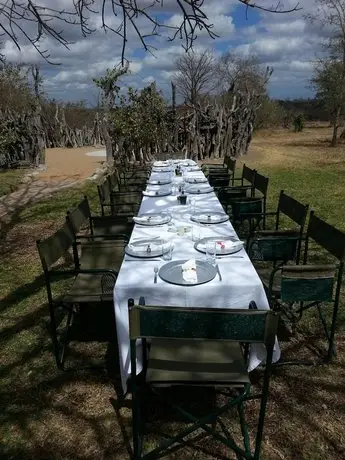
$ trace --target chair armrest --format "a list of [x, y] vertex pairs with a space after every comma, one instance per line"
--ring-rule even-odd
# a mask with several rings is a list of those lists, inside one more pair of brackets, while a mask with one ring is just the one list
[[271, 237], [278, 236], [276, 237], [291, 236], [296, 236], [300, 237], [299, 232], [296, 230], [258, 230], [253, 234], [253, 238], [267, 237]]
[[306, 272], [329, 271], [334, 271], [338, 268], [336, 264], [323, 264], [325, 265], [319, 264], [303, 264], [299, 265], [284, 265], [280, 268], [283, 270], [287, 270], [292, 273], [300, 273], [302, 274]]
[[91, 269], [75, 268], [77, 269], [61, 270], [50, 270], [48, 274], [53, 275], [61, 276], [66, 275], [91, 274], [102, 274], [107, 273], [112, 274], [116, 276], [119, 275], [117, 271], [113, 269], [106, 269], [108, 268], [100, 269]]
[[98, 234], [96, 235], [78, 235], [74, 238], [76, 238], [75, 244], [80, 245], [78, 244], [82, 244], [82, 241], [76, 241], [80, 239], [87, 240], [91, 240], [91, 241], [97, 238], [106, 238], [110, 240], [125, 240], [127, 243], [129, 240], [129, 236], [126, 234], [116, 234], [112, 235], [106, 234]]
[[[254, 187], [254, 185], [249, 185], [250, 184], [246, 185], [235, 185], [234, 188], [249, 189], [255, 188]], [[234, 180], [242, 180], [239, 178], [234, 178]]]
[[[119, 222], [120, 218], [115, 216], [110, 215], [108, 216], [90, 216], [90, 218], [93, 224], [97, 225], [97, 223], [103, 225], [107, 223], [115, 223], [113, 224], [119, 223]], [[125, 222], [121, 222], [120, 220], [120, 223], [124, 223]]]

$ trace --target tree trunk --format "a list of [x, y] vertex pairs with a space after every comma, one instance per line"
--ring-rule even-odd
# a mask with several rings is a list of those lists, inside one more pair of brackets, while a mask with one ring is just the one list
[[339, 125], [341, 109], [339, 106], [336, 111], [335, 117], [333, 125], [333, 132], [331, 144], [331, 147], [336, 147], [337, 145], [337, 134]]

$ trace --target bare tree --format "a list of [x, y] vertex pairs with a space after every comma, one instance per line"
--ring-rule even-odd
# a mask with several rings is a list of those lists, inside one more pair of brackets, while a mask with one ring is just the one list
[[323, 45], [328, 55], [321, 58], [314, 64], [314, 75], [312, 80], [312, 84], [316, 90], [317, 95], [329, 112], [333, 128], [333, 133], [331, 146], [336, 146], [338, 139], [338, 129], [344, 122], [345, 108], [345, 0], [317, 0], [317, 10], [315, 14], [307, 17], [311, 22], [317, 22], [323, 26], [328, 26], [332, 32], [331, 36]]
[[178, 93], [183, 97], [186, 102], [195, 105], [201, 95], [207, 94], [214, 89], [216, 85], [215, 70], [216, 62], [211, 51], [207, 50], [202, 52], [198, 52], [191, 50], [190, 51], [180, 56], [175, 63], [177, 71], [174, 80]]
[[[79, 27], [83, 36], [91, 34], [95, 31], [90, 24], [90, 17], [100, 15], [104, 31], [111, 31], [122, 39], [122, 64], [124, 63], [126, 46], [128, 39], [128, 30], [134, 30], [145, 50], [153, 50], [148, 37], [159, 35], [162, 29], [167, 29], [171, 31], [170, 40], [177, 38], [182, 39], [186, 50], [191, 49], [199, 31], [204, 30], [213, 38], [217, 36], [212, 29], [213, 27], [204, 10], [204, 0], [175, 0], [182, 16], [181, 23], [176, 26], [168, 25], [158, 19], [159, 10], [165, 6], [165, 0], [140, 1], [134, 0], [70, 0], [70, 7], [60, 9], [56, 6], [52, 7], [43, 6], [40, 2], [33, 0], [0, 0], [0, 28], [2, 35], [10, 39], [19, 48], [25, 43], [30, 43], [40, 55], [49, 61], [49, 50], [41, 48], [40, 43], [43, 37], [48, 36], [68, 48], [70, 42], [61, 29], [63, 23]], [[298, 3], [292, 8], [284, 9], [279, 0], [271, 7], [265, 7], [264, 0], [257, 2], [253, 0], [236, 0], [247, 8], [255, 8], [275, 13], [288, 13], [300, 9]], [[143, 31], [143, 21], [151, 27], [151, 32], [147, 33]], [[115, 29], [111, 24], [112, 15], [118, 19], [118, 25]], [[52, 5], [57, 4], [59, 0], [55, 0]]]
[[266, 87], [267, 69], [263, 67], [255, 56], [243, 57], [229, 51], [221, 57], [217, 65], [217, 74], [218, 78], [217, 87], [220, 94], [226, 92], [235, 85], [238, 90], [247, 92], [253, 90], [257, 93], [265, 93]]

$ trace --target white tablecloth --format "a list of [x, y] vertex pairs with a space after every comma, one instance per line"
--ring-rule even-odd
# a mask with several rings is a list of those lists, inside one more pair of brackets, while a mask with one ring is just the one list
[[[130, 350], [128, 312], [128, 299], [133, 298], [135, 302], [139, 302], [139, 297], [143, 296], [147, 305], [164, 305], [193, 307], [230, 308], [247, 308], [251, 300], [255, 301], [259, 309], [268, 309], [269, 305], [261, 282], [257, 273], [243, 248], [239, 253], [217, 260], [222, 276], [222, 283], [217, 276], [209, 283], [196, 286], [179, 286], [166, 283], [158, 277], [157, 284], [154, 284], [154, 265], [162, 266], [166, 262], [160, 259], [154, 260], [143, 260], [125, 256], [114, 289], [114, 302], [119, 352], [121, 376], [123, 391], [127, 392], [127, 380], [130, 375]], [[196, 258], [204, 259], [205, 255], [196, 251], [192, 239], [192, 230], [193, 223], [190, 219], [191, 209], [189, 205], [179, 205], [175, 195], [160, 197], [143, 197], [139, 213], [171, 211], [173, 215], [173, 221], [177, 228], [181, 225], [190, 226], [190, 231], [179, 237], [174, 228], [168, 225], [149, 227], [135, 225], [131, 239], [157, 237], [173, 239], [173, 260]], [[196, 208], [224, 212], [214, 192], [206, 194], [198, 195], [189, 195], [188, 198], [194, 198]], [[232, 236], [237, 235], [229, 221], [218, 225], [200, 226], [201, 237], [214, 236]], [[265, 358], [265, 348], [259, 344], [251, 347], [249, 366], [249, 370], [254, 370]], [[151, 179], [162, 179], [168, 177], [165, 173], [152, 173]], [[277, 342], [274, 353], [274, 362], [280, 358], [280, 350]], [[138, 373], [142, 368], [142, 363], [138, 362]], [[188, 173], [197, 177], [201, 172]]]

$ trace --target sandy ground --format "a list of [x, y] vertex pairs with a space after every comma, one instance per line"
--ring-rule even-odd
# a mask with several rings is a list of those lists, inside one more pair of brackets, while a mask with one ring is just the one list
[[97, 148], [90, 146], [71, 149], [65, 148], [52, 148], [46, 150], [46, 162], [47, 170], [39, 174], [39, 179], [52, 185], [56, 185], [61, 182], [67, 180], [77, 181], [85, 179], [93, 174], [92, 173], [103, 164], [105, 158], [88, 156], [85, 154], [88, 152], [100, 150], [104, 150], [104, 147]]
[[3, 225], [11, 221], [11, 217], [18, 209], [22, 209], [28, 204], [39, 200], [45, 196], [49, 195], [54, 192], [73, 185], [88, 178], [104, 163], [105, 157], [87, 156], [86, 153], [104, 150], [104, 148], [86, 147], [72, 149], [60, 148], [46, 149], [46, 170], [39, 173], [30, 174], [25, 178], [25, 182], [15, 192], [0, 198], [0, 230]]

